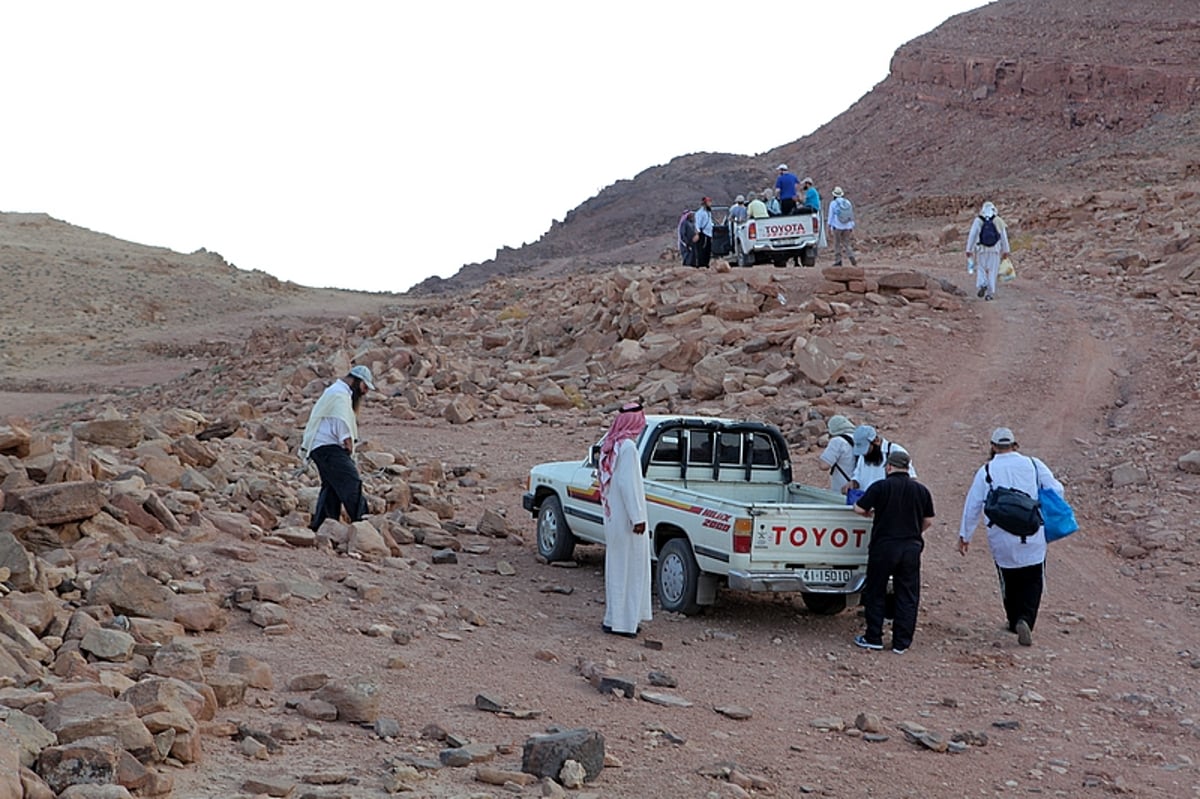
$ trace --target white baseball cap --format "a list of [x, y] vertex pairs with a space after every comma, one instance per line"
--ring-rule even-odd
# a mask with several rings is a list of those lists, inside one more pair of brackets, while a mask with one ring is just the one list
[[371, 371], [366, 366], [360, 365], [356, 365], [350, 369], [349, 375], [357, 378], [363, 381], [370, 390], [376, 390], [373, 381], [373, 377]]

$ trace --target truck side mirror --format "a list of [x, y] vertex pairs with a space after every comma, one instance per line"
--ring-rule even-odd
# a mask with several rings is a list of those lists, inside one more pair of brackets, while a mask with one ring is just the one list
[[601, 450], [601, 445], [597, 443], [591, 446], [589, 454], [589, 460], [588, 465], [594, 467], [598, 467], [600, 462]]

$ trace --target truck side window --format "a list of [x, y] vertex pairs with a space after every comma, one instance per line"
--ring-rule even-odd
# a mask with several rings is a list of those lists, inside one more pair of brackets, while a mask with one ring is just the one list
[[678, 465], [681, 461], [681, 447], [680, 442], [681, 434], [679, 430], [672, 430], [663, 433], [656, 442], [651, 458], [651, 463]]
[[761, 434], [753, 434], [751, 445], [751, 463], [755, 466], [762, 466], [772, 468], [778, 468], [779, 462], [770, 438]]
[[742, 452], [742, 434], [734, 432], [721, 432], [719, 437], [718, 462], [722, 465], [743, 465]]
[[688, 465], [709, 465], [713, 464], [714, 444], [714, 433], [706, 431], [690, 430], [688, 436], [689, 441], [688, 456]]

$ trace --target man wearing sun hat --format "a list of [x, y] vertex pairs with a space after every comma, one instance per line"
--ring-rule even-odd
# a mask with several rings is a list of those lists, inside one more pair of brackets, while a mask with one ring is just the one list
[[334, 381], [323, 393], [311, 411], [301, 443], [300, 456], [304, 461], [311, 460], [316, 464], [322, 484], [309, 528], [316, 532], [327, 518], [340, 519], [343, 508], [351, 522], [359, 521], [367, 513], [366, 502], [362, 494], [362, 481], [352, 456], [358, 438], [357, 415], [363, 396], [375, 388], [371, 371], [364, 365], [354, 365], [346, 376]]
[[[1044, 588], [1047, 544], [1043, 528], [1039, 528], [1034, 535], [1020, 536], [1009, 532], [998, 525], [988, 524], [987, 539], [999, 576], [1001, 596], [1007, 619], [1008, 630], [1018, 636], [1018, 644], [1030, 647]], [[992, 486], [1014, 488], [1036, 499], [1039, 487], [1051, 489], [1061, 496], [1064, 488], [1041, 459], [1019, 453], [1015, 435], [1009, 427], [998, 427], [991, 433], [989, 461], [976, 472], [966, 498], [960, 527], [958, 548], [962, 555], [966, 555], [975, 530], [982, 519], [987, 494]]]
[[842, 487], [849, 483], [854, 469], [856, 459], [853, 453], [853, 433], [855, 426], [846, 416], [838, 414], [830, 417], [827, 423], [829, 439], [826, 447], [819, 457], [822, 463], [829, 468], [831, 490], [845, 493]]

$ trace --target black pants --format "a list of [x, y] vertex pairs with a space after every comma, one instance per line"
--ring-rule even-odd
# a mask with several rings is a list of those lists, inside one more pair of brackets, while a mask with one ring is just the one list
[[782, 199], [781, 197], [780, 202], [781, 211], [782, 215], [792, 215], [797, 207], [796, 199]]
[[1017, 568], [1002, 568], [997, 566], [1002, 599], [1007, 619], [1008, 629], [1014, 633], [1017, 622], [1024, 620], [1032, 630], [1035, 626], [1044, 587], [1044, 562]]
[[871, 643], [881, 644], [888, 580], [892, 579], [895, 597], [895, 610], [893, 623], [892, 648], [907, 649], [913, 641], [919, 604], [920, 582], [920, 561], [924, 539], [913, 539], [872, 541], [869, 548], [866, 580], [863, 593], [863, 601], [866, 624], [865, 639]]
[[696, 255], [695, 255], [697, 267], [705, 268], [709, 267], [711, 258], [712, 248], [712, 238], [700, 232], [699, 239], [695, 245]]
[[362, 492], [362, 482], [354, 462], [349, 453], [340, 445], [325, 445], [312, 450], [311, 457], [317, 467], [322, 483], [310, 529], [316, 532], [327, 517], [339, 521], [343, 507], [351, 522], [359, 521], [366, 513], [366, 502]]

